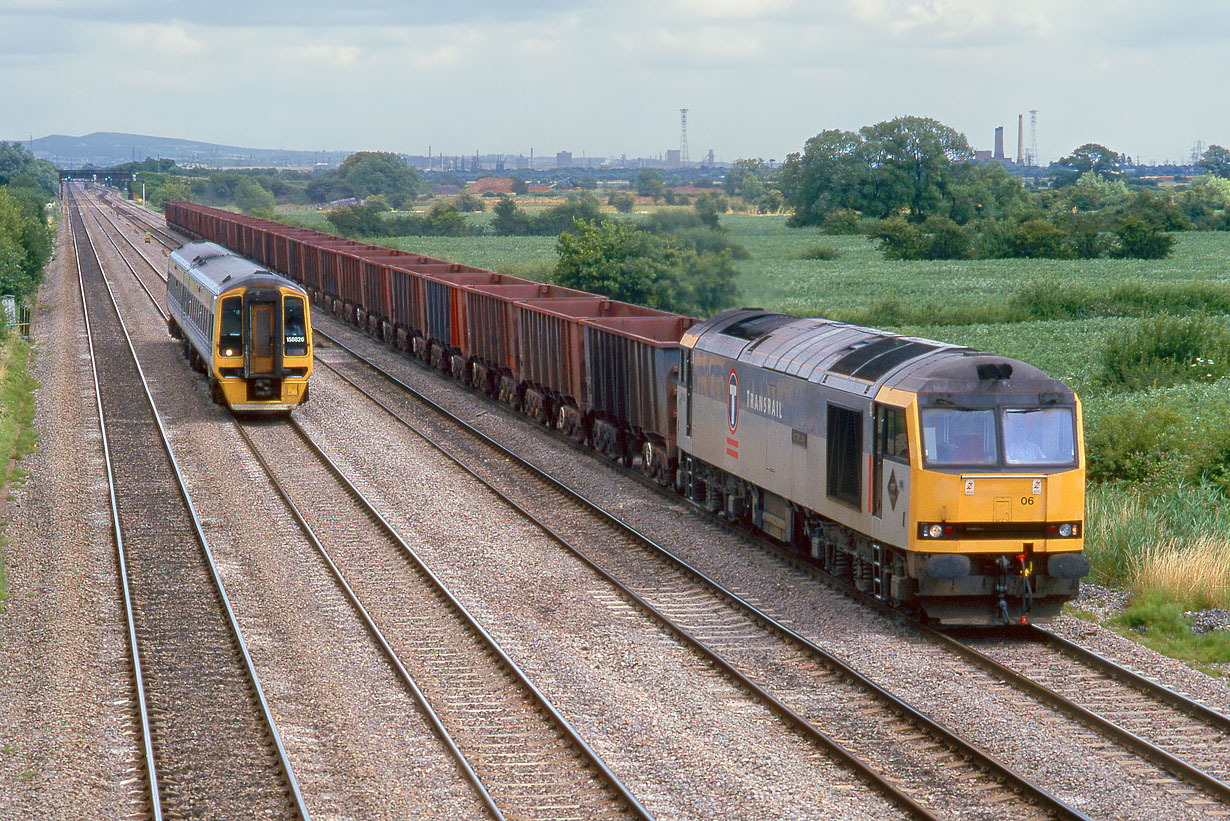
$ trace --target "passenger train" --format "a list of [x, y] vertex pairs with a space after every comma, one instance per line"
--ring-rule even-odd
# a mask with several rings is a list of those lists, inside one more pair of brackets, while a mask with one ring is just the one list
[[317, 306], [582, 445], [623, 462], [720, 516], [756, 529], [811, 556], [824, 570], [873, 596], [945, 624], [1008, 624], [1051, 618], [1074, 596], [1091, 565], [1083, 553], [1085, 460], [1080, 401], [1068, 386], [1026, 363], [944, 343], [823, 320], [750, 309], [728, 311], [703, 322], [590, 294], [187, 203], [167, 203], [168, 224], [187, 235], [217, 240], [302, 284]]
[[307, 294], [300, 286], [212, 242], [192, 242], [169, 254], [167, 287], [168, 327], [171, 336], [181, 340], [186, 358], [208, 376], [212, 399], [236, 411], [290, 411], [308, 400], [312, 360], [311, 328]]

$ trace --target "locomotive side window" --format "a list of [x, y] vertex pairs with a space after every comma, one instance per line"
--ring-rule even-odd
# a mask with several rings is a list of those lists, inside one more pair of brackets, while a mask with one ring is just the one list
[[300, 298], [286, 296], [284, 300], [284, 323], [285, 343], [284, 354], [288, 356], [303, 356], [307, 354], [307, 337], [305, 317], [304, 301]]
[[1005, 409], [1003, 419], [1006, 463], [1010, 465], [1064, 465], [1076, 462], [1074, 434], [1074, 414], [1071, 408], [1032, 408], [1028, 409]]
[[827, 409], [827, 492], [829, 496], [852, 505], [857, 508], [861, 507], [862, 417], [858, 411], [830, 405]]
[[220, 309], [221, 315], [221, 326], [218, 344], [219, 352], [225, 356], [236, 356], [242, 354], [243, 344], [242, 297], [228, 297], [222, 301]]
[[994, 409], [974, 410], [951, 408], [927, 408], [922, 411], [923, 445], [926, 459], [930, 464], [947, 465], [992, 465], [999, 462]]
[[908, 436], [906, 426], [905, 413], [903, 409], [879, 406], [877, 412], [879, 423], [877, 446], [880, 454], [887, 458], [908, 464], [909, 459]]

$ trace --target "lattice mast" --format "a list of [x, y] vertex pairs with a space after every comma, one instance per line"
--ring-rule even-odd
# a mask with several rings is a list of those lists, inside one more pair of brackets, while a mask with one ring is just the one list
[[689, 161], [688, 151], [687, 128], [687, 118], [688, 108], [679, 109], [681, 116], [680, 158], [680, 167], [686, 167]]
[[1028, 151], [1024, 165], [1035, 167], [1038, 165], [1038, 155], [1036, 125], [1038, 110], [1030, 110], [1030, 135]]

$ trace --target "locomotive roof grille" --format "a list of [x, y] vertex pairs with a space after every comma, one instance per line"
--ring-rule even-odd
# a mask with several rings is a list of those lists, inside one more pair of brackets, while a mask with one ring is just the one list
[[782, 326], [796, 320], [797, 317], [781, 314], [762, 314], [738, 321], [723, 329], [719, 332], [725, 335], [750, 341], [763, 337]]
[[882, 337], [869, 342], [856, 343], [852, 351], [839, 359], [828, 369], [832, 372], [870, 381], [874, 381], [897, 365], [921, 355], [931, 350], [935, 350], [937, 346], [916, 342], [905, 338], [895, 337]]

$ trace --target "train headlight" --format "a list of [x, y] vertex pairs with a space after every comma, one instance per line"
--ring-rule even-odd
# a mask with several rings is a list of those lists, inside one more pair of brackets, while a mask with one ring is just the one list
[[1064, 523], [1059, 526], [1059, 535], [1064, 538], [1067, 538], [1073, 535], [1073, 526], [1069, 523]]
[[940, 524], [933, 524], [928, 527], [926, 532], [929, 537], [934, 538], [941, 538], [943, 530]]
[[224, 350], [224, 356], [229, 357], [231, 357], [235, 355], [233, 349], [229, 349], [229, 348]]

